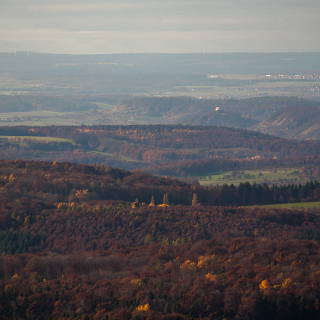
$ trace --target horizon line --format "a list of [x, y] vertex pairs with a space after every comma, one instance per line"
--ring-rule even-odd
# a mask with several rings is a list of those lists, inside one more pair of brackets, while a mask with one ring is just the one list
[[142, 52], [144, 51], [138, 52], [124, 52], [102, 53], [62, 53], [54, 52], [38, 51], [20, 50], [15, 51], [0, 51], [0, 54], [35, 54], [58, 55], [114, 55], [143, 55], [141, 54], [149, 55], [147, 54], [154, 55], [188, 55], [197, 54], [201, 55], [212, 54], [320, 54], [320, 51], [229, 51], [209, 52], [211, 51], [205, 52], [198, 51], [190, 52]]

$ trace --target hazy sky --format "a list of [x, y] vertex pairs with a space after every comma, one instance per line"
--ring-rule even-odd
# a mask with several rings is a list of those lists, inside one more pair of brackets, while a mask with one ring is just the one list
[[111, 53], [134, 52], [257, 52], [298, 51], [320, 51], [320, 0], [103, 0], [0, 0], [0, 51], [27, 51], [69, 53]]

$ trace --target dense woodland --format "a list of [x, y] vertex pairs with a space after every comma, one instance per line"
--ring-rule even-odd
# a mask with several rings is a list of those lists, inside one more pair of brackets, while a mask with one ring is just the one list
[[[78, 165], [69, 163], [12, 161], [0, 161], [0, 200], [0, 309], [1, 319], [120, 319], [203, 319], [246, 319], [251, 320], [316, 319], [320, 317], [319, 297], [320, 217], [317, 210], [262, 209], [231, 206], [230, 199], [241, 194], [243, 203], [252, 203], [258, 187], [247, 184], [238, 187], [206, 188], [173, 180], [101, 166]], [[262, 194], [288, 195], [288, 199], [320, 199], [320, 183], [314, 182], [300, 186], [261, 186]], [[142, 205], [145, 195], [154, 195], [157, 205], [165, 192], [169, 197], [169, 207], [151, 207]], [[207, 206], [218, 199], [224, 199], [230, 202], [228, 206]], [[129, 204], [139, 197], [140, 206], [134, 208]], [[196, 193], [198, 197], [191, 203], [191, 197]]]
[[[274, 185], [265, 185], [242, 183], [238, 186], [230, 185], [203, 187], [196, 183], [190, 184], [164, 177], [156, 177], [143, 172], [132, 172], [99, 165], [93, 166], [68, 163], [25, 161], [0, 161], [1, 174], [0, 179], [1, 190], [0, 199], [5, 203], [15, 197], [27, 196], [36, 199], [45, 199], [47, 203], [70, 202], [84, 200], [116, 200], [133, 202], [137, 197], [140, 202], [149, 203], [152, 195], [157, 203], [161, 202], [165, 193], [169, 195], [171, 204], [181, 205], [191, 205], [193, 193], [196, 193], [200, 203], [204, 205], [242, 205], [265, 204], [310, 201], [318, 201], [320, 197], [320, 182], [312, 181], [304, 184]], [[78, 192], [85, 191], [79, 197]]]

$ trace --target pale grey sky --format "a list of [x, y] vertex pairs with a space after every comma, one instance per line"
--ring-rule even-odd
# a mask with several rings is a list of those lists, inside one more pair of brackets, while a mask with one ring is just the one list
[[27, 51], [65, 53], [116, 53], [139, 52], [266, 52], [291, 51], [320, 51], [320, 0], [151, 0], [8, 0], [0, 0], [0, 51]]

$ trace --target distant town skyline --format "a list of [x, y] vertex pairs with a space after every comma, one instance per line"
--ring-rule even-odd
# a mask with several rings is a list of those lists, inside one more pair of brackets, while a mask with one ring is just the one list
[[320, 51], [319, 31], [320, 27], [320, 1], [316, 0], [223, 0], [111, 0], [107, 1], [97, 0], [86, 1], [82, 0], [0, 0], [0, 52], [24, 51], [80, 54], [153, 52], [162, 53], [212, 52], [291, 52]]

